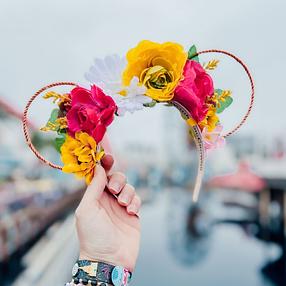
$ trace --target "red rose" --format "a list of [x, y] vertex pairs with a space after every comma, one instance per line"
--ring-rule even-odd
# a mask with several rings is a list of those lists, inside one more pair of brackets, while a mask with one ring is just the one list
[[213, 80], [210, 76], [198, 62], [188, 59], [184, 67], [183, 78], [179, 83], [175, 90], [173, 101], [177, 102], [184, 106], [190, 113], [193, 119], [197, 122], [199, 122], [204, 119], [208, 110], [206, 103], [206, 99], [210, 96], [214, 94]]
[[93, 84], [90, 90], [81, 87], [77, 87], [72, 90], [70, 94], [71, 96], [71, 107], [67, 114], [68, 128], [69, 133], [73, 136], [78, 131], [82, 131], [87, 133], [94, 138], [97, 143], [101, 141], [106, 131], [106, 128], [113, 120], [116, 109], [117, 108], [112, 98], [104, 94], [102, 90]]

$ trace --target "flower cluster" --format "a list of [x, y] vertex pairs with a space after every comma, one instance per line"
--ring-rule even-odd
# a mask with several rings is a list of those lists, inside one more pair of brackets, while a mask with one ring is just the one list
[[99, 145], [105, 134], [108, 125], [112, 123], [117, 108], [113, 99], [105, 94], [99, 87], [93, 85], [90, 90], [77, 86], [68, 94], [61, 95], [54, 92], [48, 92], [43, 98], [54, 98], [54, 103], [58, 103], [58, 108], [53, 110], [49, 120], [46, 125], [40, 130], [47, 131], [49, 130], [58, 132], [58, 136], [55, 140], [56, 149], [61, 153], [61, 159], [64, 164], [63, 171], [69, 173], [74, 173], [77, 178], [85, 178], [87, 185], [91, 182], [96, 168], [96, 164], [100, 161], [104, 154], [104, 150]]
[[168, 42], [162, 44], [144, 40], [135, 47], [128, 51], [126, 57], [120, 57], [116, 55], [108, 56], [103, 59], [95, 59], [94, 63], [84, 77], [92, 84], [89, 89], [78, 86], [74, 88], [67, 94], [61, 94], [51, 91], [45, 94], [44, 98], [53, 98], [53, 102], [58, 104], [58, 108], [53, 110], [47, 124], [41, 130], [46, 131], [51, 130], [58, 133], [55, 143], [61, 154], [64, 165], [63, 171], [73, 173], [78, 177], [84, 177], [89, 184], [95, 172], [96, 164], [100, 160], [104, 153], [100, 144], [106, 132], [107, 128], [112, 122], [115, 116], [121, 116], [128, 112], [132, 113], [138, 110], [150, 107], [162, 102], [172, 105], [180, 104], [189, 114], [187, 124], [199, 126], [206, 150], [218, 147], [225, 143], [221, 134], [222, 128], [218, 115], [233, 102], [230, 90], [215, 89], [213, 79], [208, 72], [216, 68], [218, 61], [212, 60], [205, 64], [200, 63], [195, 46], [191, 47], [187, 53], [180, 44]]

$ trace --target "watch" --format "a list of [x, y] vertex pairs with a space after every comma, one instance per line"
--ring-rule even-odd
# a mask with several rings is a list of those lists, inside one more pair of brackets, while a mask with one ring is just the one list
[[95, 286], [127, 286], [131, 279], [132, 273], [125, 268], [121, 266], [116, 266], [102, 262], [93, 261], [85, 260], [78, 260], [75, 264], [72, 270], [72, 278], [73, 276], [72, 282], [77, 285], [78, 284], [88, 285]]

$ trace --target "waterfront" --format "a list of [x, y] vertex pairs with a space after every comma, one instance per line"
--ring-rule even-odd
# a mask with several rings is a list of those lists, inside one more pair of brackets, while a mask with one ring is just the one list
[[[42, 164], [26, 145], [21, 123], [24, 106], [38, 89], [53, 82], [71, 81], [80, 86], [89, 87], [84, 77], [95, 60], [114, 54], [122, 56], [144, 39], [160, 43], [171, 42], [180, 44], [186, 52], [195, 44], [198, 51], [221, 49], [231, 52], [245, 62], [254, 80], [256, 95], [252, 112], [242, 128], [232, 136], [227, 136], [225, 146], [207, 154], [201, 194], [195, 205], [191, 197], [198, 168], [198, 154], [190, 134], [190, 127], [175, 108], [163, 102], [134, 113], [127, 113], [122, 117], [117, 116], [107, 132], [115, 162], [114, 170], [125, 173], [130, 184], [134, 185], [143, 202], [141, 214], [142, 234], [140, 253], [131, 286], [159, 285], [234, 286], [286, 286], [286, 122], [284, 118], [284, 83], [286, 41], [284, 35], [286, 2], [282, 0], [272, 1], [233, 1], [189, 0], [139, 1], [89, 0], [83, 1], [61, 0], [0, 1], [0, 82], [0, 286], [61, 286], [71, 279], [71, 270], [78, 257], [79, 248], [74, 225], [74, 212], [86, 188], [84, 181]], [[232, 92], [233, 104], [222, 114], [217, 112], [225, 134], [232, 130], [243, 118], [253, 100], [250, 96], [253, 86], [249, 86], [248, 78], [237, 62], [223, 54], [202, 54], [198, 56], [204, 71], [207, 63], [214, 60], [218, 68], [207, 72], [213, 80], [214, 88]], [[45, 158], [58, 165], [63, 163], [53, 143], [56, 133], [39, 131], [45, 125], [55, 105], [49, 100], [38, 97], [29, 110], [28, 123], [33, 142]], [[55, 86], [51, 91], [62, 93], [71, 92], [68, 87]], [[125, 87], [119, 94], [125, 94]], [[212, 100], [203, 103], [213, 104]]]
[[[196, 155], [191, 144], [184, 144], [183, 138], [179, 141], [184, 145], [173, 144], [169, 150], [170, 165], [166, 164], [166, 158], [161, 158], [154, 148], [138, 144], [129, 145], [129, 153], [118, 153], [119, 167], [128, 175], [129, 182], [135, 185], [143, 201], [141, 217], [142, 223], [142, 245], [132, 285], [145, 286], [150, 280], [157, 284], [171, 285], [193, 283], [202, 286], [207, 286], [211, 283], [222, 285], [273, 286], [283, 286], [285, 279], [285, 182], [285, 157], [283, 149], [262, 148], [255, 137], [241, 137], [230, 143], [225, 150], [209, 156], [204, 184], [198, 203], [194, 204], [191, 197], [192, 184], [196, 171]], [[27, 286], [33, 284], [40, 286], [49, 284], [60, 285], [69, 280], [71, 268], [78, 255], [78, 248], [74, 226], [73, 213], [84, 191], [82, 182], [74, 180], [66, 180], [64, 175], [38, 164], [37, 160], [29, 156], [25, 157], [14, 155], [13, 160], [8, 163], [5, 158], [6, 151], [1, 153], [1, 178], [0, 231], [1, 263], [0, 274], [2, 286]], [[17, 129], [21, 125], [6, 109], [2, 109], [2, 120]], [[182, 135], [187, 131], [181, 124], [176, 133]], [[11, 143], [3, 140], [2, 144], [8, 151]], [[56, 153], [49, 148], [45, 150], [56, 159]], [[19, 150], [23, 149], [21, 141], [19, 141]], [[1, 124], [2, 128], [6, 128], [7, 124]], [[173, 113], [174, 119], [179, 115]], [[56, 255], [57, 263], [53, 262]], [[219, 160], [223, 156], [224, 161]]]
[[[210, 217], [201, 218], [199, 223], [202, 233], [199, 237], [187, 230], [188, 212], [190, 208], [184, 209], [185, 200], [174, 201], [168, 192], [157, 197], [154, 202], [144, 207], [142, 213], [142, 224], [143, 228], [142, 247], [134, 277], [134, 285], [142, 286], [151, 281], [156, 285], [171, 285], [194, 284], [202, 286], [217, 285], [231, 285], [267, 286], [274, 285], [262, 274], [261, 270], [266, 264], [280, 256], [281, 250], [277, 245], [261, 241], [254, 237], [251, 233], [247, 233], [247, 226], [243, 228], [237, 224], [219, 223], [211, 224]], [[180, 190], [168, 190], [172, 192], [183, 192]]]
[[[144, 205], [140, 214], [142, 225], [142, 237], [140, 253], [132, 285], [145, 285], [151, 281], [155, 284], [172, 285], [192, 283], [202, 286], [207, 286], [211, 284], [228, 285], [270, 286], [281, 285], [273, 282], [262, 270], [266, 266], [281, 257], [282, 250], [277, 244], [261, 240], [256, 237], [257, 229], [253, 223], [244, 224], [224, 222], [223, 217], [229, 217], [229, 212], [219, 202], [221, 195], [215, 195], [210, 201], [213, 205], [213, 210], [210, 210], [210, 204], [205, 204], [206, 210], [196, 211], [190, 200], [190, 193], [182, 189], [175, 188], [162, 191], [155, 195], [153, 199]], [[4, 279], [1, 285], [27, 286], [35, 283], [40, 286], [49, 284], [60, 285], [59, 281], [63, 283], [69, 279], [71, 267], [78, 254], [78, 245], [75, 237], [73, 214], [66, 219], [53, 225], [47, 233], [26, 255], [21, 258], [22, 270], [7, 285]], [[233, 216], [237, 221], [245, 215], [236, 211]], [[57, 263], [52, 259], [57, 252]], [[278, 276], [279, 272], [273, 272], [272, 276]]]

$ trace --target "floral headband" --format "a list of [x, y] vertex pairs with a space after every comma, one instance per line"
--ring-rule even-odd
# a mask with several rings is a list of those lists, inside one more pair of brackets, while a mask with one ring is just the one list
[[[199, 156], [198, 171], [192, 199], [197, 200], [203, 176], [206, 152], [211, 149], [216, 148], [224, 144], [225, 138], [235, 132], [244, 124], [253, 106], [254, 94], [254, 84], [250, 72], [246, 66], [240, 59], [228, 52], [220, 50], [205, 50], [198, 53], [194, 44], [187, 53], [182, 46], [176, 43], [168, 42], [162, 44], [144, 40], [135, 47], [128, 51], [126, 57], [121, 58], [116, 55], [95, 60], [85, 78], [92, 84], [88, 89], [71, 82], [60, 82], [47, 85], [36, 92], [28, 102], [24, 111], [23, 122], [24, 135], [29, 147], [39, 159], [50, 166], [72, 174], [79, 178], [85, 178], [86, 184], [90, 183], [96, 171], [96, 164], [100, 162], [104, 152], [101, 142], [108, 127], [116, 117], [122, 116], [127, 112], [133, 112], [145, 108], [150, 108], [159, 103], [163, 103], [168, 106], [175, 106], [181, 113], [182, 117], [188, 125], [198, 151]], [[246, 72], [251, 84], [251, 99], [249, 107], [245, 115], [237, 126], [226, 134], [222, 134], [222, 127], [218, 115], [231, 105], [233, 98], [230, 90], [214, 88], [213, 78], [208, 73], [216, 68], [219, 62], [218, 60], [212, 60], [205, 64], [200, 63], [199, 56], [205, 53], [218, 53], [227, 55], [237, 61]], [[54, 164], [45, 159], [36, 149], [32, 143], [28, 132], [27, 119], [28, 111], [33, 101], [44, 92], [44, 99], [52, 99], [57, 106], [51, 113], [46, 126], [42, 127], [41, 131], [53, 131], [58, 134], [54, 144], [61, 155], [63, 167]], [[59, 93], [49, 89], [62, 85], [73, 87], [68, 93]]]

